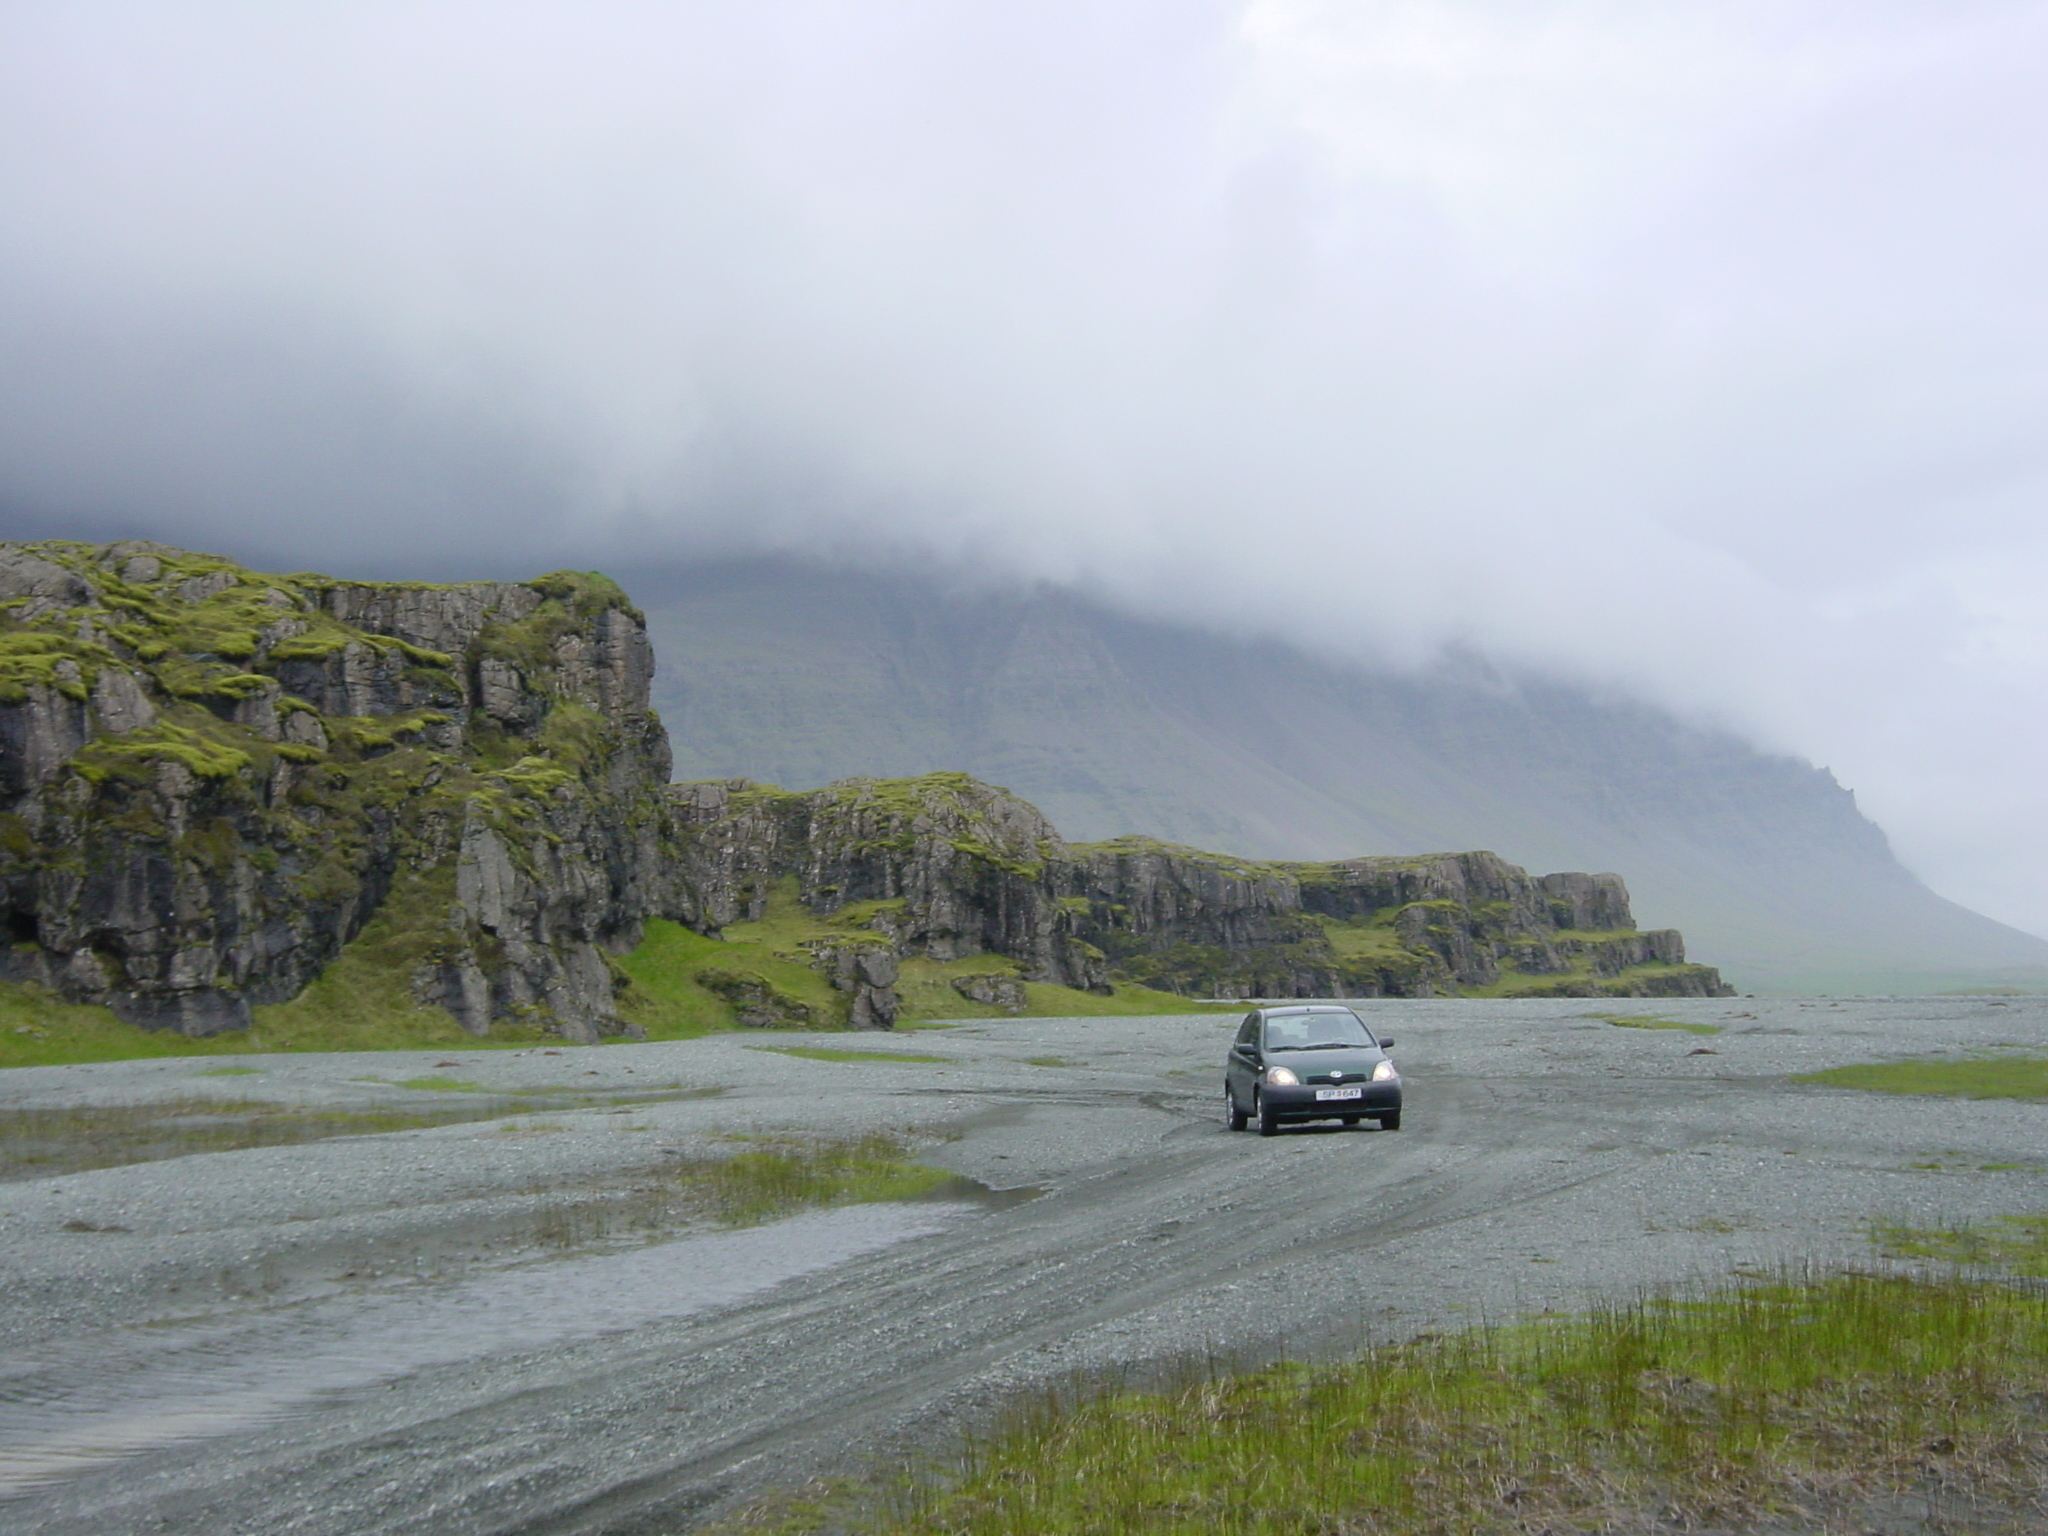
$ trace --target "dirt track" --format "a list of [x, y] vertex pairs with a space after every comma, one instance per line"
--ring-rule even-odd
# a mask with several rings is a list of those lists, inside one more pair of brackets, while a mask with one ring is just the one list
[[[1881, 1096], [1791, 1085], [1787, 1074], [1831, 1065], [2004, 1046], [2048, 1048], [2048, 998], [1614, 1004], [1724, 1028], [1717, 1036], [1613, 1028], [1586, 1002], [1367, 1004], [1408, 1078], [1406, 1128], [1229, 1135], [1217, 1110], [1226, 1015], [1141, 1020], [1003, 1021], [893, 1037], [818, 1037], [816, 1044], [941, 1055], [943, 1063], [818, 1062], [761, 1050], [805, 1037], [721, 1037], [682, 1044], [461, 1056], [249, 1058], [261, 1075], [217, 1077], [217, 1058], [0, 1073], [0, 1110], [124, 1104], [199, 1094], [305, 1105], [447, 1105], [456, 1095], [393, 1085], [433, 1070], [500, 1092], [558, 1089], [592, 1096], [545, 1135], [491, 1121], [165, 1160], [0, 1185], [0, 1510], [0, 1526], [25, 1532], [617, 1533], [682, 1531], [754, 1492], [914, 1440], [929, 1443], [1034, 1380], [1203, 1352], [1325, 1354], [1439, 1325], [1781, 1261], [1870, 1258], [1863, 1221], [1882, 1215], [1928, 1225], [2048, 1208], [2048, 1106]], [[579, 1245], [577, 1217], [673, 1155], [703, 1152], [721, 1134], [794, 1128], [930, 1132], [930, 1158], [1010, 1196], [816, 1214], [742, 1233]], [[623, 1094], [717, 1087], [722, 1094], [619, 1104]]]

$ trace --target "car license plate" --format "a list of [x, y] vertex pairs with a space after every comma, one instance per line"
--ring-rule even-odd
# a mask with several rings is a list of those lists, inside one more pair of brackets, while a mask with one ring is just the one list
[[1341, 1088], [1324, 1088], [1316, 1090], [1316, 1100], [1321, 1101], [1352, 1100], [1362, 1099], [1363, 1087], [1343, 1087]]

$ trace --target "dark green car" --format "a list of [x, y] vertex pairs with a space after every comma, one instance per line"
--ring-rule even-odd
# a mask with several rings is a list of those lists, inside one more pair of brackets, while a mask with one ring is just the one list
[[1353, 1009], [1332, 1003], [1260, 1008], [1245, 1016], [1227, 1058], [1224, 1091], [1226, 1125], [1237, 1132], [1256, 1119], [1262, 1135], [1274, 1135], [1282, 1125], [1334, 1119], [1348, 1126], [1371, 1117], [1383, 1131], [1401, 1128], [1402, 1081], [1387, 1051], [1393, 1039], [1374, 1037]]

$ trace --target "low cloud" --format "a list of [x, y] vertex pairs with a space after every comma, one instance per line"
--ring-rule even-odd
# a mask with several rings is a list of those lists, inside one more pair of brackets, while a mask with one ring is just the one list
[[1076, 584], [1132, 608], [1282, 635], [1327, 653], [1402, 665], [1456, 644], [1657, 699], [1832, 765], [1938, 889], [2043, 933], [2047, 545], [2041, 136], [2048, 127], [2048, 8], [2036, 3], [1583, 4], [1128, 0], [995, 8], [880, 0], [825, 3], [78, 4], [0, 12], [0, 522], [17, 535], [146, 533], [272, 562], [373, 574], [501, 574], [783, 548]]

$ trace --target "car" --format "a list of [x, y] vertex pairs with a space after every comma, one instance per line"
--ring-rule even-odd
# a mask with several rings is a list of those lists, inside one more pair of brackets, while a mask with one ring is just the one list
[[1255, 1120], [1262, 1135], [1275, 1135], [1283, 1125], [1335, 1119], [1348, 1126], [1373, 1118], [1383, 1131], [1400, 1129], [1404, 1086], [1387, 1050], [1395, 1044], [1391, 1037], [1376, 1038], [1353, 1009], [1333, 1003], [1256, 1008], [1243, 1019], [1228, 1054], [1224, 1087], [1225, 1122], [1231, 1131], [1241, 1131]]

